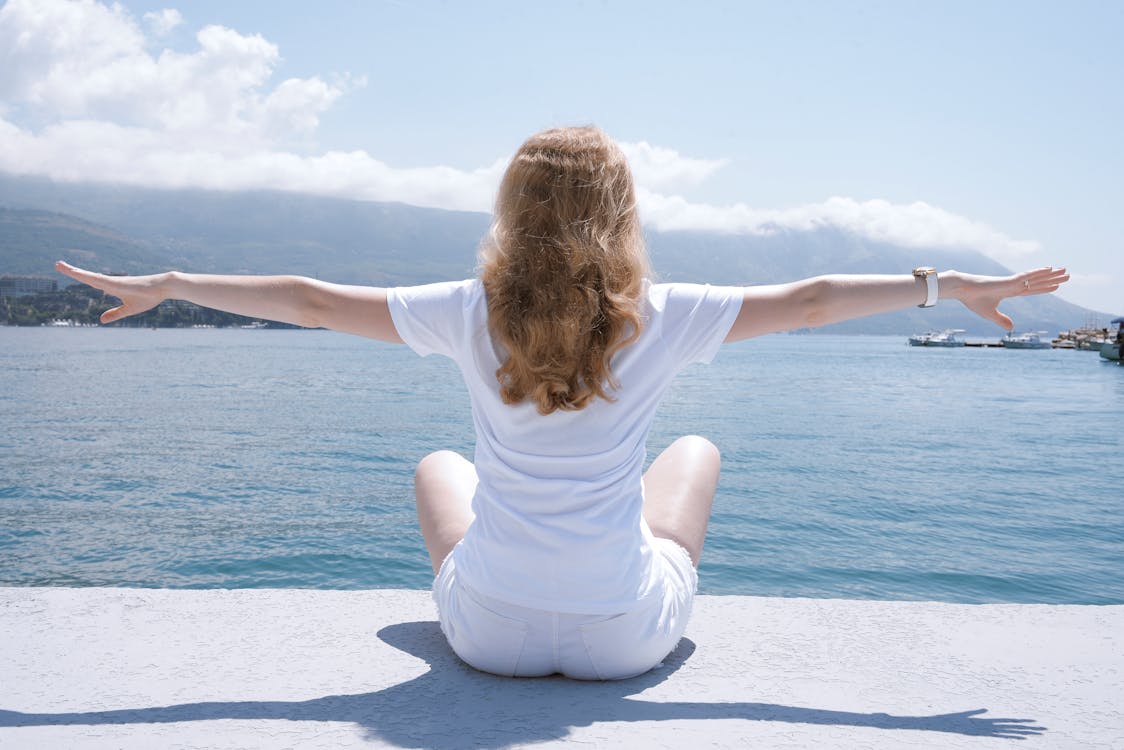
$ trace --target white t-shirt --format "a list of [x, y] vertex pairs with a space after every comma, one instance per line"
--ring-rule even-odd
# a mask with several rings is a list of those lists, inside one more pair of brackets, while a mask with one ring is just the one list
[[658, 403], [676, 373], [691, 362], [710, 362], [740, 311], [742, 288], [689, 284], [647, 284], [640, 338], [613, 356], [612, 371], [620, 384], [611, 403], [597, 397], [582, 411], [558, 411], [542, 416], [531, 403], [503, 404], [495, 373], [503, 356], [488, 332], [486, 299], [481, 281], [475, 279], [388, 290], [389, 308], [399, 336], [418, 354], [442, 353], [457, 362], [469, 391], [476, 436], [474, 464], [480, 480], [471, 506], [476, 518], [454, 553], [459, 579], [478, 592], [516, 605], [561, 612], [597, 614], [629, 611], [655, 591], [660, 572], [650, 546], [651, 533], [642, 516], [645, 441]]

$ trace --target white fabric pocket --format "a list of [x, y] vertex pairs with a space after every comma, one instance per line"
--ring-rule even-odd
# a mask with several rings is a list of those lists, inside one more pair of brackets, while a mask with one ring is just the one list
[[451, 647], [463, 661], [478, 670], [508, 677], [515, 675], [527, 635], [527, 626], [524, 622], [498, 614], [477, 601], [463, 586], [453, 586], [445, 603], [447, 610], [442, 620], [443, 629]]
[[673, 611], [674, 602], [658, 596], [652, 603], [635, 611], [610, 617], [602, 621], [585, 624], [579, 628], [588, 656], [599, 680], [627, 679], [647, 672], [665, 658], [676, 646], [685, 628], [686, 618], [677, 617]]

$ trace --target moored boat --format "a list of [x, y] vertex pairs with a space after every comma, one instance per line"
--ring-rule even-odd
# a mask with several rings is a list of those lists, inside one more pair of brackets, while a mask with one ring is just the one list
[[963, 333], [965, 329], [947, 329], [939, 332], [935, 331], [930, 331], [923, 334], [919, 334], [909, 337], [909, 344], [915, 346], [940, 347], [960, 347], [965, 346], [965, 340], [960, 338], [958, 334]]
[[930, 339], [939, 332], [933, 331], [929, 331], [927, 332], [913, 335], [909, 337], [908, 342], [911, 346], [925, 346]]
[[1046, 332], [1027, 332], [1018, 334], [1009, 333], [1002, 338], [1001, 343], [1005, 348], [1016, 349], [1048, 349], [1052, 347], [1050, 341], [1044, 339], [1039, 335]]
[[1107, 342], [1102, 345], [1100, 349], [1100, 356], [1106, 359], [1120, 362], [1124, 353], [1124, 317], [1112, 320], [1110, 324], [1119, 326], [1114, 342]]
[[1078, 341], [1077, 348], [1081, 350], [1094, 351], [1099, 351], [1102, 346], [1107, 343], [1110, 343], [1108, 339], [1101, 337], [1088, 337]]
[[1099, 352], [1103, 344], [1112, 342], [1112, 338], [1107, 327], [1103, 327], [1095, 318], [1090, 318], [1079, 328], [1060, 332], [1052, 342], [1053, 348], [1070, 349], [1084, 351]]

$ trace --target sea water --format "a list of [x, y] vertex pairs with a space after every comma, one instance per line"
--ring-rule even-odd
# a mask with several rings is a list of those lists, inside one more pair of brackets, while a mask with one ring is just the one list
[[[473, 438], [466, 392], [452, 363], [440, 357], [419, 358], [406, 348], [323, 331], [0, 328], [0, 585], [47, 586], [426, 588], [432, 577], [413, 509], [412, 472], [419, 458], [447, 447], [471, 456]], [[649, 458], [682, 433], [705, 434], [723, 451], [723, 468], [700, 572], [702, 593], [988, 602], [1124, 603], [1124, 368], [1086, 352], [910, 348], [903, 337], [788, 336], [767, 337], [724, 347], [713, 365], [686, 369], [667, 395], [649, 439]]]

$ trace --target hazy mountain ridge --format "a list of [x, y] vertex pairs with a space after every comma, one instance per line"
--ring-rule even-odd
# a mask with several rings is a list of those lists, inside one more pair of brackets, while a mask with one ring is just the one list
[[[45, 179], [0, 175], [0, 273], [48, 275], [54, 260], [61, 256], [101, 271], [139, 273], [176, 268], [198, 272], [295, 273], [346, 283], [396, 285], [462, 278], [473, 273], [476, 249], [489, 224], [489, 215], [266, 191], [231, 192], [149, 189], [109, 185], [56, 183]], [[866, 239], [828, 226], [807, 233], [783, 230], [757, 236], [688, 231], [646, 233], [657, 279], [732, 284], [775, 283], [823, 273], [901, 273], [920, 263], [978, 273], [1008, 273], [1003, 266], [977, 252], [942, 248], [906, 248]], [[995, 337], [1000, 331], [955, 304], [927, 310], [913, 309], [828, 327], [829, 332], [906, 334], [928, 328], [961, 328]], [[1095, 314], [1052, 296], [1010, 300], [1004, 307], [1021, 330], [1057, 330], [1079, 326]]]
[[135, 271], [152, 262], [153, 253], [149, 245], [103, 225], [94, 223], [68, 214], [46, 211], [11, 209], [0, 206], [0, 269], [5, 273], [41, 275], [51, 272], [50, 263], [44, 259], [52, 254], [73, 257], [75, 263], [96, 262]]

